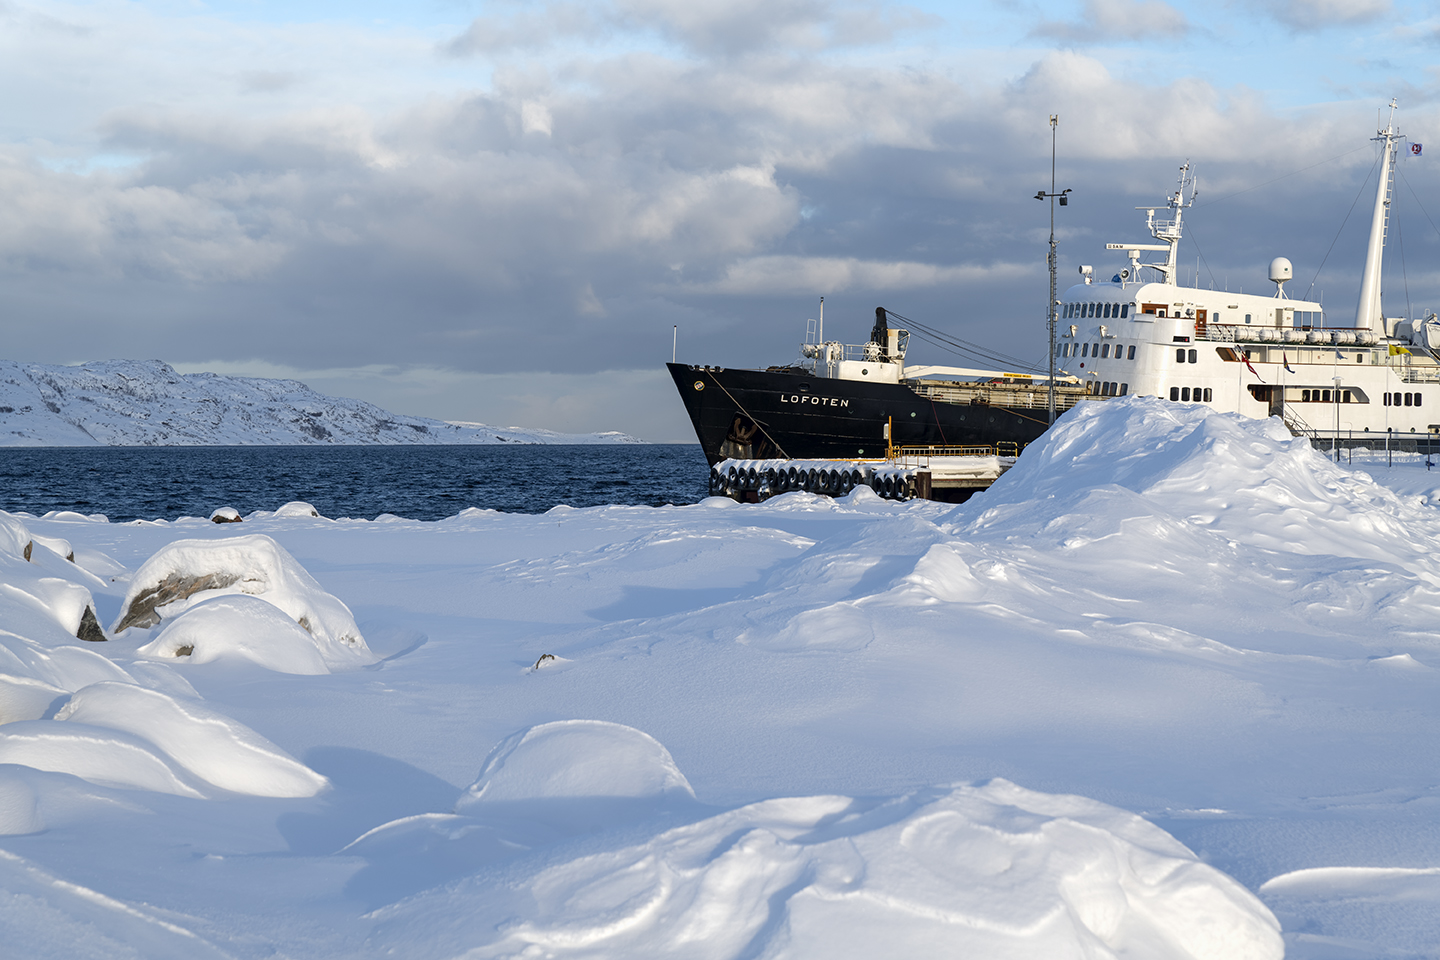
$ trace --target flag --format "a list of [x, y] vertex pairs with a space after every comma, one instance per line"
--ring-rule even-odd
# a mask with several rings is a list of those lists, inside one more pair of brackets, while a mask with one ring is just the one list
[[1335, 356], [1337, 360], [1346, 360], [1345, 356], [1340, 350], [1336, 349]]
[[1420, 156], [1422, 152], [1422, 143], [1411, 143], [1411, 153], [1415, 156]]
[[1284, 365], [1286, 371], [1292, 374], [1295, 374], [1295, 372], [1288, 363], [1288, 356], [1282, 352], [1282, 358]]
[[1411, 355], [1411, 352], [1405, 347], [1392, 344], [1389, 347], [1389, 356], [1404, 355]]
[[1240, 356], [1245, 365], [1250, 371], [1253, 374], [1264, 383], [1263, 378], [1260, 378], [1258, 373], [1250, 362], [1249, 356], [1241, 352]]

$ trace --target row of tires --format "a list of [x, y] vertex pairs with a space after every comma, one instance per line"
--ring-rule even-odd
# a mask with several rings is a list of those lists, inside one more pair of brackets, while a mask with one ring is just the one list
[[739, 500], [749, 499], [748, 494], [754, 494], [761, 500], [786, 492], [803, 490], [812, 493], [833, 496], [844, 496], [858, 486], [869, 485], [880, 497], [899, 500], [910, 499], [914, 494], [913, 479], [893, 472], [882, 474], [865, 471], [857, 467], [814, 468], [730, 465], [711, 467], [708, 492], [712, 496], [727, 496]]

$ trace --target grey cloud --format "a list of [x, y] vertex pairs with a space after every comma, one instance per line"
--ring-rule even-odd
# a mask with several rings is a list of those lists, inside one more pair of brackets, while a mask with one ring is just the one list
[[1257, 9], [1268, 14], [1297, 32], [1314, 31], [1337, 25], [1364, 23], [1379, 19], [1390, 13], [1392, 8], [1390, 0], [1252, 0], [1252, 5]]
[[441, 47], [451, 56], [489, 55], [546, 48], [562, 40], [598, 41], [620, 34], [654, 34], [701, 56], [726, 57], [775, 50], [813, 50], [887, 42], [898, 33], [935, 24], [938, 18], [909, 7], [879, 2], [820, 0], [612, 0], [595, 4], [551, 3], [542, 7], [516, 6], [505, 15], [485, 15], [472, 22], [463, 33]]
[[1137, 40], [1149, 37], [1182, 36], [1190, 30], [1190, 25], [1182, 12], [1161, 0], [1087, 0], [1078, 21], [1046, 21], [1036, 28], [1031, 35], [1056, 38], [1073, 42], [1111, 42]]

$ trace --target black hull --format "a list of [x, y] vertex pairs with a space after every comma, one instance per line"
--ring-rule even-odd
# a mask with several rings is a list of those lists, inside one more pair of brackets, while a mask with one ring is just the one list
[[999, 405], [954, 403], [923, 397], [905, 385], [820, 378], [801, 372], [725, 369], [667, 363], [709, 463], [714, 464], [728, 458], [744, 459], [787, 458], [793, 459], [882, 458], [886, 452], [885, 425], [893, 421], [895, 445], [961, 446], [1011, 444], [1021, 447], [1039, 437], [1047, 428], [1045, 409], [1013, 409]]

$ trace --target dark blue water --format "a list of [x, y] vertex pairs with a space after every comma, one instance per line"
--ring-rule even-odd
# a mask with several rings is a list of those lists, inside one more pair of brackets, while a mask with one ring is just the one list
[[452, 516], [469, 506], [521, 513], [541, 513], [560, 503], [578, 507], [608, 504], [653, 505], [695, 503], [706, 495], [708, 468], [699, 445], [671, 445], [357, 446], [0, 448], [0, 510], [41, 514], [55, 509], [104, 514], [114, 521], [210, 515], [217, 507], [230, 506], [244, 514], [301, 499], [314, 505], [323, 516], [370, 518], [386, 513], [423, 521]]

